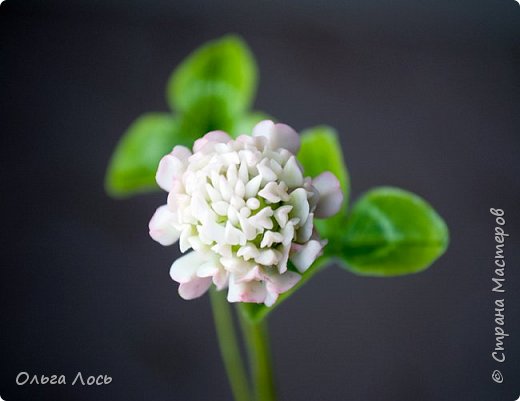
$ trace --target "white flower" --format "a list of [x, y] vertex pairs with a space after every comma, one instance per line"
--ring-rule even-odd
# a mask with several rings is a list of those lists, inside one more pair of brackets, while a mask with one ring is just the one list
[[[156, 177], [159, 186], [169, 192], [167, 204], [158, 208], [149, 225], [151, 237], [162, 245], [170, 245], [178, 240], [182, 252], [193, 251], [173, 262], [170, 273], [172, 279], [180, 283], [179, 294], [183, 299], [192, 299], [201, 296], [214, 283], [218, 290], [228, 288], [228, 301], [273, 304], [279, 295], [293, 287], [299, 280], [301, 275], [319, 256], [325, 243], [319, 239], [313, 228], [313, 219], [334, 215], [340, 208], [343, 198], [338, 179], [328, 171], [313, 179], [304, 177], [302, 168], [295, 157], [300, 147], [299, 135], [289, 126], [262, 120], [253, 130], [253, 136], [242, 135], [233, 141], [224, 131], [212, 131], [194, 143], [193, 152], [182, 146], [176, 146], [171, 153], [163, 157], [159, 165]], [[298, 272], [287, 269], [289, 259]]]

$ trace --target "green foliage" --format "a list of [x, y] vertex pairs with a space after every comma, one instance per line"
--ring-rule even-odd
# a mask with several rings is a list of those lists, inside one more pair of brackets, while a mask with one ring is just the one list
[[370, 191], [357, 201], [348, 217], [346, 226], [341, 234], [341, 246], [335, 250], [338, 254], [347, 264], [348, 269], [358, 274], [373, 276], [395, 276], [414, 273], [424, 270], [436, 259], [442, 255], [446, 249], [449, 241], [448, 229], [444, 221], [426, 201], [416, 195], [400, 189], [388, 187], [380, 187]]
[[238, 37], [229, 35], [217, 40], [209, 42], [196, 50], [183, 61], [173, 73], [167, 85], [167, 99], [172, 109], [192, 115], [191, 120], [200, 119], [207, 124], [201, 133], [217, 129], [231, 130], [234, 118], [246, 112], [249, 108], [255, 95], [257, 82], [257, 71], [254, 59], [246, 44]]
[[341, 145], [337, 133], [333, 128], [326, 126], [317, 126], [303, 131], [301, 135], [301, 148], [298, 155], [298, 159], [304, 167], [304, 171], [306, 176], [316, 177], [323, 172], [328, 171], [332, 172], [339, 180], [344, 194], [344, 200], [342, 209], [334, 216], [327, 219], [315, 219], [315, 226], [322, 237], [333, 240], [339, 231], [343, 230], [344, 222], [346, 217], [350, 188], [350, 181], [348, 171], [343, 156]]
[[134, 193], [150, 191], [157, 188], [155, 181], [155, 175], [160, 158], [170, 152], [174, 144], [186, 143], [186, 138], [180, 135], [178, 122], [170, 113], [146, 113], [133, 122], [119, 141], [108, 167], [105, 184], [107, 192], [114, 197], [124, 197]]

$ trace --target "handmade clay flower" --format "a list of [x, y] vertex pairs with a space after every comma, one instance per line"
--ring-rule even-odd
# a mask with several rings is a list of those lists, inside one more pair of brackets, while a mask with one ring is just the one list
[[[158, 208], [149, 225], [151, 237], [162, 245], [170, 245], [178, 240], [181, 252], [193, 251], [173, 262], [170, 273], [172, 278], [179, 283], [179, 295], [185, 299], [200, 297], [214, 283], [218, 290], [228, 288], [227, 301], [273, 304], [279, 295], [293, 287], [322, 251], [326, 241], [321, 241], [313, 227], [313, 219], [331, 216], [339, 210], [343, 197], [339, 182], [332, 173], [326, 172], [313, 179], [306, 177], [295, 156], [300, 148], [299, 136], [290, 126], [262, 120], [253, 130], [252, 136], [243, 135], [234, 140], [224, 132], [214, 130], [195, 142], [192, 153], [187, 147], [177, 146], [160, 161], [156, 177], [159, 186], [169, 192], [167, 204]], [[289, 268], [289, 260], [296, 270]]]

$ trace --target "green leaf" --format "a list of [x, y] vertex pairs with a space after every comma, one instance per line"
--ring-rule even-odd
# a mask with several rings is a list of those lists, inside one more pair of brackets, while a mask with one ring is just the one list
[[415, 194], [397, 188], [387, 187], [380, 187], [370, 191], [357, 201], [349, 215], [341, 237], [341, 247], [335, 250], [347, 264], [347, 268], [357, 274], [371, 276], [397, 276], [419, 272], [425, 269], [446, 250], [449, 240], [448, 228], [443, 220], [428, 203]]
[[169, 113], [146, 113], [133, 122], [118, 143], [108, 167], [105, 179], [105, 186], [108, 193], [115, 197], [122, 197], [137, 193], [146, 192], [158, 189], [155, 179], [155, 175], [159, 161], [163, 156], [171, 151], [174, 145], [181, 144], [190, 146], [193, 142], [192, 138], [180, 135], [177, 119]]
[[200, 98], [191, 110], [185, 112], [180, 114], [179, 119], [180, 130], [185, 136], [199, 138], [211, 131], [218, 130], [222, 130], [229, 133], [232, 130], [235, 123], [235, 118], [229, 114], [225, 106], [220, 99], [216, 98], [207, 97], [205, 98]]
[[264, 120], [275, 120], [267, 114], [259, 111], [253, 111], [245, 114], [240, 117], [241, 118], [236, 119], [233, 128], [230, 133], [234, 138], [238, 137], [238, 136], [243, 134], [247, 135], [251, 135], [253, 129], [255, 125]]
[[[301, 287], [306, 283], [316, 274], [325, 268], [330, 260], [331, 259], [325, 256], [321, 256], [303, 273], [301, 278], [295, 286], [286, 292], [281, 294], [273, 306], [269, 307], [263, 304], [245, 303], [241, 303], [240, 306], [241, 313], [250, 321], [255, 323], [260, 321], [267, 317], [273, 310], [297, 291]], [[295, 269], [289, 261], [289, 270], [297, 271]]]
[[325, 171], [330, 171], [337, 177], [341, 185], [344, 195], [344, 201], [342, 209], [333, 217], [321, 220], [315, 219], [315, 226], [322, 237], [334, 241], [336, 236], [343, 230], [347, 209], [350, 187], [350, 182], [347, 168], [343, 158], [342, 150], [340, 141], [336, 132], [333, 128], [326, 126], [318, 126], [302, 131], [301, 137], [301, 148], [298, 154], [298, 159], [303, 166], [305, 175], [315, 177]]
[[[168, 83], [167, 90], [167, 98], [172, 109], [196, 115], [202, 113], [210, 123], [221, 118], [227, 119], [234, 118], [247, 110], [250, 106], [256, 91], [257, 79], [257, 68], [252, 54], [243, 40], [236, 36], [229, 35], [220, 39], [208, 42], [188, 56], [173, 73]], [[226, 128], [219, 125], [208, 125], [206, 130], [222, 129]]]

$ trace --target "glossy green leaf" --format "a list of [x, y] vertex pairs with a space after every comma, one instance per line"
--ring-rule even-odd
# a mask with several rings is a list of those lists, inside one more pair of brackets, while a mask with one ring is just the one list
[[325, 171], [330, 171], [337, 177], [340, 182], [344, 195], [344, 201], [342, 209], [334, 216], [327, 219], [315, 220], [315, 225], [322, 237], [334, 242], [334, 238], [343, 230], [347, 209], [350, 187], [350, 182], [347, 168], [343, 158], [342, 148], [337, 133], [333, 128], [326, 126], [318, 126], [302, 131], [301, 136], [301, 148], [298, 154], [298, 159], [304, 167], [304, 172], [306, 176], [315, 177]]
[[341, 236], [341, 246], [334, 249], [346, 263], [348, 269], [360, 275], [377, 276], [395, 276], [415, 273], [425, 269], [446, 250], [449, 240], [448, 230], [444, 221], [426, 201], [414, 194], [397, 188], [381, 187], [370, 191], [356, 202], [347, 220]]
[[[256, 91], [257, 79], [257, 68], [252, 54], [243, 40], [236, 36], [229, 35], [220, 39], [209, 42], [196, 50], [183, 61], [171, 76], [167, 88], [167, 98], [172, 109], [189, 113], [193, 115], [202, 113], [211, 123], [213, 119], [223, 118], [234, 118], [247, 110], [250, 106]], [[207, 130], [226, 128], [218, 125], [210, 125]]]
[[[330, 258], [326, 256], [321, 256], [303, 273], [301, 278], [297, 284], [287, 292], [280, 294], [275, 304], [270, 307], [266, 306], [263, 304], [245, 303], [241, 303], [239, 307], [245, 317], [252, 322], [258, 322], [267, 317], [271, 312], [292, 295], [315, 275], [326, 267], [328, 262], [330, 261]], [[289, 261], [289, 269], [296, 271], [294, 268]]]
[[174, 145], [180, 144], [191, 145], [194, 139], [180, 134], [177, 119], [168, 113], [147, 113], [132, 123], [118, 143], [107, 170], [105, 185], [107, 192], [114, 197], [122, 197], [137, 193], [146, 192], [158, 189], [155, 179], [155, 175], [159, 161], [166, 154], [170, 152]]

